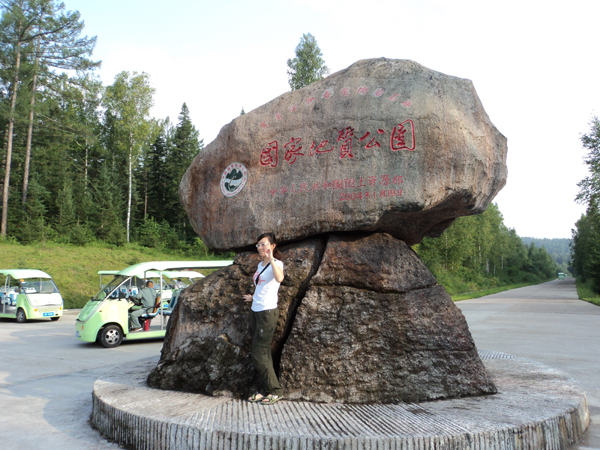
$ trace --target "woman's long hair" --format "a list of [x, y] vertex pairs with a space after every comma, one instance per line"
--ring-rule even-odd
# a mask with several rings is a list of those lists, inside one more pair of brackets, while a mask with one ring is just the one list
[[264, 238], [268, 238], [270, 245], [275, 244], [276, 246], [274, 250], [273, 251], [273, 257], [279, 260], [283, 259], [282, 258], [282, 255], [277, 246], [277, 244], [275, 236], [273, 233], [263, 233], [258, 237], [257, 242], [258, 242]]

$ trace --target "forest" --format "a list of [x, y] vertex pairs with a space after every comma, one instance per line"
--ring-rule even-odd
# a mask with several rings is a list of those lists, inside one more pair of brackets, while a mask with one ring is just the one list
[[572, 239], [563, 238], [563, 239], [556, 238], [552, 239], [544, 238], [520, 237], [524, 244], [528, 246], [533, 243], [538, 247], [544, 247], [548, 253], [559, 266], [562, 272], [566, 273], [570, 271], [569, 267], [571, 259], [571, 249]]
[[414, 248], [418, 254], [442, 285], [452, 294], [462, 293], [503, 286], [540, 283], [556, 277], [560, 268], [544, 247], [537, 247], [533, 242], [526, 246], [514, 230], [505, 227], [502, 215], [496, 204], [492, 203], [483, 214], [458, 218], [440, 238], [426, 238]]
[[577, 199], [580, 203], [587, 205], [586, 211], [576, 223], [572, 231], [573, 241], [571, 250], [572, 254], [572, 266], [574, 274], [577, 278], [578, 286], [580, 290], [580, 296], [596, 296], [595, 302], [600, 304], [598, 297], [600, 293], [600, 155], [600, 120], [594, 116], [589, 125], [589, 130], [581, 136], [582, 145], [589, 151], [584, 161], [588, 167], [589, 175], [578, 184], [580, 189]]
[[176, 122], [149, 117], [155, 91], [150, 84], [148, 73], [120, 72], [110, 86], [103, 86], [93, 71], [101, 64], [92, 58], [96, 38], [82, 37], [83, 22], [78, 13], [65, 11], [63, 4], [52, 0], [12, 0], [3, 2], [0, 26], [0, 130], [4, 136], [2, 157], [3, 189], [1, 237], [25, 243], [48, 240], [81, 245], [96, 239], [115, 245], [136, 241], [148, 246], [178, 246], [188, 244], [195, 238], [178, 198], [179, 181], [192, 160], [204, 146], [198, 132], [191, 122], [185, 102]]
[[[63, 4], [54, 0], [2, 0], [0, 27], [0, 131], [3, 137], [2, 165], [2, 213], [0, 236], [3, 240], [24, 245], [50, 241], [63, 245], [86, 246], [92, 243], [118, 247], [134, 243], [139, 246], [206, 254], [206, 249], [192, 230], [178, 197], [178, 187], [183, 174], [195, 156], [203, 150], [204, 144], [184, 102], [177, 120], [150, 117], [155, 92], [148, 74], [124, 71], [116, 75], [112, 84], [104, 86], [95, 73], [101, 62], [92, 58], [96, 38], [83, 35], [84, 22], [77, 11], [66, 11]], [[492, 204], [484, 214], [458, 219], [439, 239], [427, 239], [413, 248], [450, 292], [464, 292], [497, 285], [540, 282], [555, 277], [559, 268], [543, 247], [524, 244], [514, 229], [507, 229], [496, 205]], [[300, 83], [294, 76], [304, 58], [313, 58], [320, 77], [327, 75], [323, 61], [305, 53], [310, 43], [310, 52], [320, 51], [313, 36], [308, 34], [296, 49], [297, 58], [288, 62], [291, 88], [296, 89], [316, 79]]]

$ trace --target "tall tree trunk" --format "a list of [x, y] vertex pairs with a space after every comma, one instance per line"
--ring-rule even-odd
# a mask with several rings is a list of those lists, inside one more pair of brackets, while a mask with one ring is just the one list
[[11, 101], [9, 120], [6, 158], [5, 173], [3, 191], [2, 212], [2, 216], [0, 228], [0, 235], [2, 238], [6, 238], [7, 230], [7, 216], [8, 208], [9, 188], [12, 156], [14, 121], [16, 106], [17, 95], [19, 80], [19, 76], [21, 53], [21, 42], [19, 41], [16, 47], [17, 51], [16, 55], [15, 70], [15, 74], [13, 82], [13, 89]]
[[145, 221], [147, 217], [148, 199], [148, 171], [146, 167], [144, 169], [144, 219]]
[[[30, 167], [31, 150], [34, 115], [35, 98], [37, 78], [37, 69], [39, 61], [39, 56], [36, 55], [35, 70], [32, 82], [32, 87], [30, 105], [28, 129], [26, 145], [25, 163], [24, 167], [22, 201], [22, 207], [24, 211], [27, 201], [28, 187], [28, 183]], [[39, 37], [37, 46], [38, 44], [37, 54], [39, 55]]]
[[127, 243], [131, 242], [130, 241], [130, 227], [131, 217], [132, 195], [132, 180], [133, 146], [133, 139], [132, 132], [130, 132], [129, 141], [129, 145], [128, 178], [128, 201], [127, 216], [126, 231]]
[[88, 177], [88, 167], [89, 153], [88, 138], [86, 135], [85, 142], [85, 157], [84, 178], [84, 193], [87, 193]]
[[[7, 149], [8, 135], [8, 126], [5, 130], [3, 142], [3, 147], [1, 165], [3, 166], [5, 165]], [[2, 189], [3, 187], [3, 182], [2, 184]]]

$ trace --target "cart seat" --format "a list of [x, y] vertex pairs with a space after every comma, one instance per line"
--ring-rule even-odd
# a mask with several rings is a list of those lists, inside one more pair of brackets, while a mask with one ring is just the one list
[[179, 296], [180, 295], [176, 295], [171, 301], [168, 307], [168, 308], [163, 309], [162, 314], [166, 316], [167, 316], [171, 315], [177, 303]]
[[138, 316], [141, 318], [150, 320], [155, 317], [159, 312], [159, 311], [161, 304], [161, 296], [157, 296], [154, 307], [146, 309], [146, 313], [142, 315]]

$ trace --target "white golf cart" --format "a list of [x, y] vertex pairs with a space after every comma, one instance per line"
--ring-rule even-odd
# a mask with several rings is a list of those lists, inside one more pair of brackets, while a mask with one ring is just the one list
[[63, 314], [63, 300], [60, 293], [51, 276], [41, 270], [23, 269], [2, 269], [0, 273], [0, 281], [2, 285], [0, 289], [0, 318], [14, 318], [17, 322], [22, 323], [34, 319], [50, 319], [57, 322]]
[[[166, 333], [166, 325], [168, 318], [176, 304], [182, 290], [190, 283], [203, 276], [198, 272], [182, 269], [202, 269], [219, 268], [231, 265], [234, 261], [167, 261], [142, 263], [131, 266], [119, 271], [99, 271], [100, 276], [110, 275], [114, 278], [104, 286], [100, 280], [101, 290], [85, 306], [76, 319], [76, 338], [82, 341], [89, 342], [99, 341], [104, 347], [111, 348], [120, 345], [123, 339], [132, 340], [164, 337]], [[156, 291], [155, 307], [147, 309], [146, 313], [140, 317], [144, 322], [143, 331], [131, 332], [129, 328], [129, 311], [135, 307], [132, 299], [149, 280], [153, 281]]]

